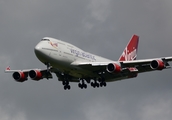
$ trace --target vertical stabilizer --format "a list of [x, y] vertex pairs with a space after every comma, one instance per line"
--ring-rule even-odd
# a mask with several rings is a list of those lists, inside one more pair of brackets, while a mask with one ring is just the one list
[[139, 36], [135, 35], [133, 35], [126, 47], [123, 52], [118, 61], [129, 61], [136, 60], [137, 54], [138, 45], [139, 41]]

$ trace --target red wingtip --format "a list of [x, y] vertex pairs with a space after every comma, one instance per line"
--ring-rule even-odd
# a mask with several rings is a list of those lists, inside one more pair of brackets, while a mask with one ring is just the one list
[[10, 66], [9, 65], [6, 69], [6, 70], [10, 70]]

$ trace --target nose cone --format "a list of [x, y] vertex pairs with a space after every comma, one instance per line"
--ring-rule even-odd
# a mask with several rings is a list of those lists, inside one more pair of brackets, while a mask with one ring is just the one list
[[34, 50], [35, 54], [37, 57], [41, 62], [45, 62], [47, 58], [47, 54], [45, 50], [42, 48], [44, 44], [41, 42], [36, 45]]
[[48, 43], [46, 41], [42, 41], [40, 42], [36, 45], [34, 50], [35, 54], [40, 61], [44, 63], [49, 61], [50, 53], [48, 46]]
[[40, 44], [37, 44], [35, 47], [34, 51], [37, 57], [41, 55], [42, 53], [42, 46], [41, 48]]

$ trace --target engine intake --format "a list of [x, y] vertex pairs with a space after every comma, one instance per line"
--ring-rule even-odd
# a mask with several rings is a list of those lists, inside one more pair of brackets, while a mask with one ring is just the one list
[[150, 66], [152, 69], [161, 70], [165, 68], [164, 62], [161, 60], [153, 60], [150, 65]]
[[110, 63], [106, 66], [108, 67], [106, 68], [109, 73], [117, 73], [121, 72], [121, 66], [115, 63]]
[[23, 72], [14, 72], [12, 76], [13, 76], [14, 79], [18, 82], [23, 82], [27, 80], [27, 75]]
[[33, 80], [40, 81], [38, 80], [42, 79], [42, 73], [38, 70], [32, 70], [30, 71], [29, 72], [29, 77]]

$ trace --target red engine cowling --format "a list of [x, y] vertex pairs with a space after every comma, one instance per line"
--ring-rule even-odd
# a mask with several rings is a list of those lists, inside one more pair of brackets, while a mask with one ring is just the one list
[[153, 60], [150, 65], [150, 66], [152, 69], [161, 70], [165, 68], [164, 62], [161, 60]]
[[42, 79], [42, 73], [38, 70], [32, 70], [30, 71], [29, 72], [29, 77], [33, 80], [40, 81], [38, 80]]
[[106, 68], [109, 73], [117, 73], [121, 72], [121, 66], [115, 63], [109, 63]]
[[14, 72], [12, 76], [13, 76], [14, 79], [18, 82], [23, 82], [27, 80], [27, 75], [23, 72]]

